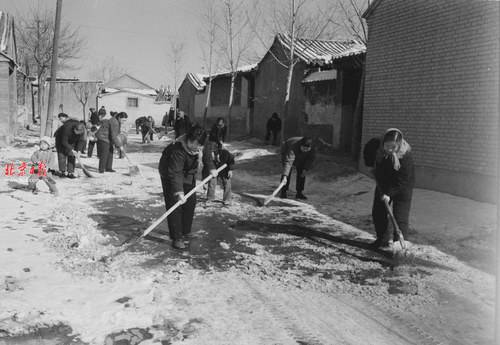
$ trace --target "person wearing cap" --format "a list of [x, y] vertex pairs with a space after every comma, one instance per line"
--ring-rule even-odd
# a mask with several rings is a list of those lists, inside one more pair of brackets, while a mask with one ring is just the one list
[[398, 234], [389, 230], [388, 223], [388, 215], [384, 203], [388, 202], [392, 204], [394, 216], [405, 239], [407, 238], [409, 226], [409, 217], [413, 190], [415, 183], [415, 178], [414, 165], [410, 146], [399, 129], [393, 128], [389, 128], [385, 133], [380, 142], [381, 143], [375, 157], [374, 168], [374, 174], [376, 182], [376, 186], [372, 212], [372, 217], [374, 224], [377, 238], [373, 245], [376, 247], [391, 249], [394, 241], [399, 241]]
[[58, 175], [61, 177], [75, 178], [74, 174], [75, 166], [75, 156], [82, 150], [86, 143], [85, 140], [85, 125], [79, 121], [74, 119], [68, 119], [63, 124], [56, 132], [55, 137], [55, 142], [58, 158], [59, 171]]
[[224, 118], [222, 117], [218, 117], [216, 121], [212, 127], [210, 131], [209, 138], [210, 141], [215, 142], [218, 144], [219, 148], [222, 148], [223, 145], [226, 140], [227, 127], [226, 127]]
[[99, 165], [98, 169], [99, 173], [110, 172], [115, 172], [112, 167], [113, 163], [114, 146], [121, 150], [123, 149], [123, 144], [120, 139], [119, 132], [120, 134], [120, 118], [127, 118], [127, 113], [121, 112], [115, 117], [106, 114], [100, 115], [101, 125], [99, 129], [96, 133], [97, 143], [97, 151], [99, 159]]
[[[169, 231], [169, 235], [172, 240], [172, 246], [177, 249], [185, 249], [191, 232], [192, 225], [196, 203], [196, 192], [185, 200], [185, 195], [196, 186], [196, 176], [198, 168], [200, 152], [200, 147], [204, 144], [206, 137], [206, 131], [200, 126], [196, 124], [189, 128], [187, 132], [165, 148], [159, 162], [159, 169], [166, 208], [168, 210], [180, 200], [183, 204], [173, 211], [167, 218]], [[210, 173], [214, 177], [218, 176], [214, 166]]]
[[[51, 193], [57, 196], [58, 192], [55, 180], [47, 174], [55, 171], [56, 167], [56, 162], [54, 154], [51, 150], [52, 140], [49, 136], [45, 136], [40, 139], [40, 146], [39, 150], [35, 151], [31, 157], [31, 162], [35, 168], [33, 172], [30, 176], [28, 180], [28, 189], [32, 191], [34, 195], [38, 193], [37, 184], [40, 180], [44, 181], [48, 187]], [[39, 171], [39, 169], [45, 169], [45, 171]]]
[[303, 193], [305, 185], [306, 177], [307, 172], [311, 169], [315, 158], [315, 150], [312, 139], [308, 137], [292, 137], [284, 142], [281, 148], [282, 174], [281, 181], [285, 180], [286, 182], [285, 186], [281, 189], [280, 198], [287, 198], [287, 192], [289, 187], [292, 170], [295, 166], [297, 175], [296, 180], [296, 198], [305, 200], [307, 198]]

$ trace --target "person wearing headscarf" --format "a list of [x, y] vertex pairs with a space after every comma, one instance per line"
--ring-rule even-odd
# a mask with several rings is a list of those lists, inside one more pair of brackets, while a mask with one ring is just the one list
[[392, 205], [394, 216], [405, 239], [407, 238], [409, 226], [409, 217], [413, 190], [415, 183], [415, 179], [414, 164], [410, 146], [399, 129], [393, 128], [389, 128], [385, 133], [380, 142], [380, 146], [376, 154], [374, 165], [374, 174], [377, 186], [376, 187], [372, 211], [372, 216], [376, 232], [377, 240], [373, 243], [375, 247], [385, 247], [392, 248], [393, 242], [399, 240], [398, 235], [395, 231], [391, 232], [388, 226], [388, 215], [384, 203], [388, 202]]

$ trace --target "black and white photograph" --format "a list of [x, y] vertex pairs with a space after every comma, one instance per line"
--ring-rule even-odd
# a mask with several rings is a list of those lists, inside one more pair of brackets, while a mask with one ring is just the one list
[[500, 345], [500, 0], [0, 0], [0, 345]]

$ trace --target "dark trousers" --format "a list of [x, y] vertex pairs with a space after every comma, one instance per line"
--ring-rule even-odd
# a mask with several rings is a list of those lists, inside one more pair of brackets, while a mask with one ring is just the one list
[[75, 156], [70, 156], [65, 154], [61, 152], [57, 152], [59, 170], [62, 172], [74, 173], [75, 169]]
[[[302, 176], [303, 169], [300, 167], [296, 167], [296, 175], [297, 173], [296, 180], [296, 192], [300, 194], [301, 193], [303, 192], [305, 186], [305, 182], [306, 178]], [[292, 173], [293, 169], [291, 169], [289, 174], [287, 177], [287, 182], [286, 184], [281, 190], [282, 193], [286, 192], [289, 188]]]
[[[181, 205], [167, 217], [167, 219], [169, 230], [169, 235], [172, 240], [181, 240], [183, 236], [189, 234], [191, 231], [196, 203], [196, 192], [190, 197], [188, 198], [185, 204]], [[165, 201], [166, 208], [167, 210], [175, 204], [178, 200], [171, 190], [169, 190], [166, 177], [161, 176], [162, 187]], [[195, 186], [187, 184], [184, 184], [183, 188], [186, 195]]]
[[[385, 207], [384, 203], [381, 199], [382, 194], [377, 187], [376, 189], [373, 204], [372, 213], [372, 217], [376, 232], [377, 238], [379, 240], [383, 243], [392, 240], [397, 241], [400, 239], [394, 229], [391, 233], [389, 226], [389, 216]], [[393, 213], [397, 223], [405, 239], [407, 239], [409, 226], [409, 217], [411, 205], [412, 189], [403, 196], [397, 197], [392, 200]]]
[[96, 142], [92, 141], [90, 141], [88, 142], [87, 153], [88, 157], [91, 158], [93, 153], [94, 147]]
[[112, 170], [113, 158], [113, 147], [114, 146], [109, 143], [102, 141], [98, 140], [100, 141], [97, 141], [97, 152], [99, 159], [99, 172], [101, 173], [105, 171], [109, 171]]
[[270, 139], [272, 135], [272, 145], [276, 145], [277, 140], [279, 132], [279, 131], [272, 130], [268, 130], [266, 135], [265, 140], [267, 143]]

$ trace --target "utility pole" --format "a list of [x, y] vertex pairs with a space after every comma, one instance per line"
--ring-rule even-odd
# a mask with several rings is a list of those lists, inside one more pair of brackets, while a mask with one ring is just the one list
[[54, 32], [53, 45], [51, 67], [51, 75], [49, 95], [48, 99], [47, 122], [44, 135], [52, 137], [53, 117], [54, 99], [55, 95], [56, 81], [57, 69], [58, 47], [59, 36], [61, 19], [62, 0], [57, 0], [56, 7], [56, 15]]

